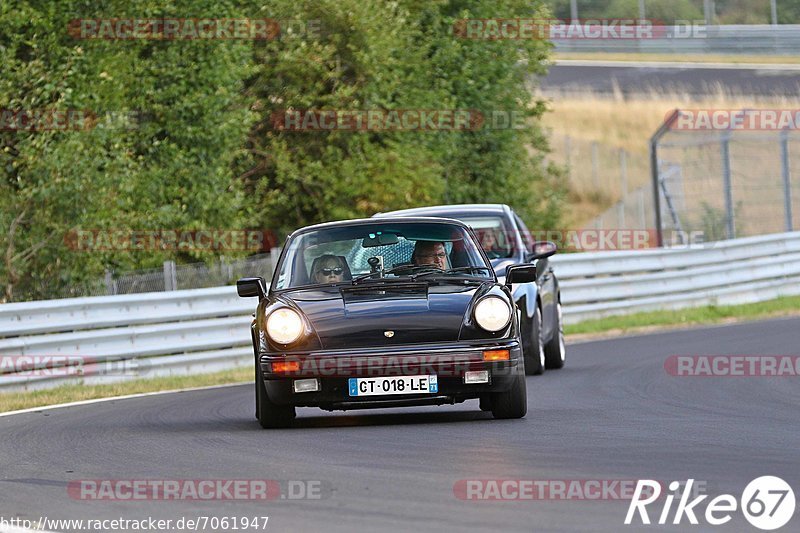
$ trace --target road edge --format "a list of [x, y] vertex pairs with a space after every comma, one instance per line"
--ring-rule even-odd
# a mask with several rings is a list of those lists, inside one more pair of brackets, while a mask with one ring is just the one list
[[[249, 382], [234, 382], [225, 384], [211, 385], [198, 387], [164, 390], [166, 391], [155, 391], [118, 396], [105, 397], [58, 404], [35, 407], [12, 411], [4, 412], [0, 412], [0, 418], [16, 415], [31, 413], [68, 407], [87, 405], [111, 401], [131, 399], [158, 395], [218, 389], [249, 384]], [[0, 529], [0, 533], [6, 533], [4, 530]]]

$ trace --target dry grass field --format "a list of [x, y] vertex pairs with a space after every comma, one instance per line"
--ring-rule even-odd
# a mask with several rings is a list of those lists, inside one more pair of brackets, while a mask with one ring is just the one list
[[[567, 225], [580, 227], [614, 205], [622, 197], [623, 181], [620, 157], [620, 150], [626, 151], [625, 190], [630, 191], [650, 184], [649, 139], [673, 109], [800, 109], [800, 97], [754, 99], [728, 94], [721, 90], [702, 99], [683, 94], [653, 92], [626, 98], [620, 93], [609, 96], [593, 93], [561, 95], [548, 95], [550, 112], [545, 115], [543, 123], [550, 133], [552, 153], [550, 159], [569, 168], [570, 192]], [[778, 184], [780, 167], [772, 168], [765, 174], [765, 162], [777, 164], [775, 141], [758, 142], [746, 147], [740, 145], [742, 156], [732, 153], [732, 158], [735, 162], [734, 179], [740, 179], [744, 187], [755, 192], [763, 191], [764, 201], [775, 202], [773, 190]], [[718, 164], [716, 147], [698, 151], [689, 170], [699, 174], [718, 171], [714, 166]], [[687, 195], [699, 198], [710, 195], [715, 204], [720, 195], [715, 183], [709, 183], [707, 187], [701, 183], [690, 184]], [[747, 132], [737, 136], [749, 144]], [[688, 151], [675, 157], [695, 157]], [[763, 226], [773, 232], [771, 220]]]

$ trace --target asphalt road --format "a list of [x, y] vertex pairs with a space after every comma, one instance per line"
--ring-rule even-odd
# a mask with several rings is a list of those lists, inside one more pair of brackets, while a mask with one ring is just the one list
[[[763, 475], [780, 475], [800, 494], [800, 378], [693, 378], [668, 376], [663, 367], [671, 354], [763, 354], [800, 355], [800, 318], [613, 339], [570, 346], [567, 368], [528, 379], [529, 413], [523, 420], [497, 421], [479, 411], [476, 400], [458, 406], [336, 413], [301, 408], [295, 429], [262, 431], [253, 417], [252, 385], [114, 401], [0, 418], [0, 518], [140, 519], [215, 516], [270, 516], [267, 531], [611, 531], [685, 531], [686, 520], [681, 526], [622, 526], [629, 501], [465, 501], [454, 496], [454, 484], [465, 479], [610, 480], [657, 479], [667, 481], [693, 478], [704, 482], [710, 494], [730, 493], [738, 498], [748, 481]], [[320, 480], [322, 499], [292, 501], [284, 499], [262, 502], [220, 501], [85, 501], [68, 497], [67, 482], [80, 479], [188, 479]], [[755, 531], [738, 512], [726, 527], [696, 526], [692, 531]], [[781, 531], [800, 531], [799, 515]], [[656, 520], [660, 505], [650, 515]]]
[[766, 65], [763, 69], [709, 68], [648, 67], [634, 66], [576, 66], [556, 65], [549, 68], [549, 74], [539, 82], [544, 94], [592, 91], [603, 94], [612, 94], [617, 86], [624, 95], [655, 92], [697, 95], [716, 94], [721, 90], [731, 94], [749, 96], [763, 96], [774, 95], [795, 97], [800, 89], [800, 71], [774, 69]]

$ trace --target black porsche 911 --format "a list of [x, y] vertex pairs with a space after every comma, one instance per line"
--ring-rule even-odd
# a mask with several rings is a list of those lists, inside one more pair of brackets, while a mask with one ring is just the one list
[[[294, 420], [297, 406], [314, 406], [329, 410], [452, 404], [478, 398], [481, 409], [491, 411], [495, 418], [523, 418], [527, 410], [525, 370], [518, 310], [512, 296], [511, 285], [535, 281], [536, 267], [527, 263], [507, 267], [504, 284], [499, 282], [487, 257], [469, 226], [454, 220], [416, 217], [355, 220], [314, 225], [295, 231], [286, 241], [268, 290], [262, 278], [245, 278], [236, 282], [239, 296], [260, 298], [251, 329], [255, 358], [256, 417], [264, 428], [286, 427]], [[555, 254], [553, 244], [531, 260]]]

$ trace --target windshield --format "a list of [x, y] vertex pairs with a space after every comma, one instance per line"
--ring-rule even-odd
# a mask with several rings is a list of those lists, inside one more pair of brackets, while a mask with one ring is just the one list
[[505, 225], [504, 218], [492, 216], [475, 217], [467, 216], [457, 216], [453, 217], [460, 220], [471, 227], [477, 236], [481, 245], [489, 259], [495, 259], [512, 257], [515, 252], [515, 248], [513, 234]]
[[334, 226], [297, 235], [288, 242], [286, 252], [273, 283], [273, 288], [277, 290], [312, 285], [351, 284], [362, 279], [382, 278], [388, 280], [411, 279], [462, 278], [491, 279], [492, 273], [472, 237], [465, 228], [449, 223], [392, 221], [381, 223]]

